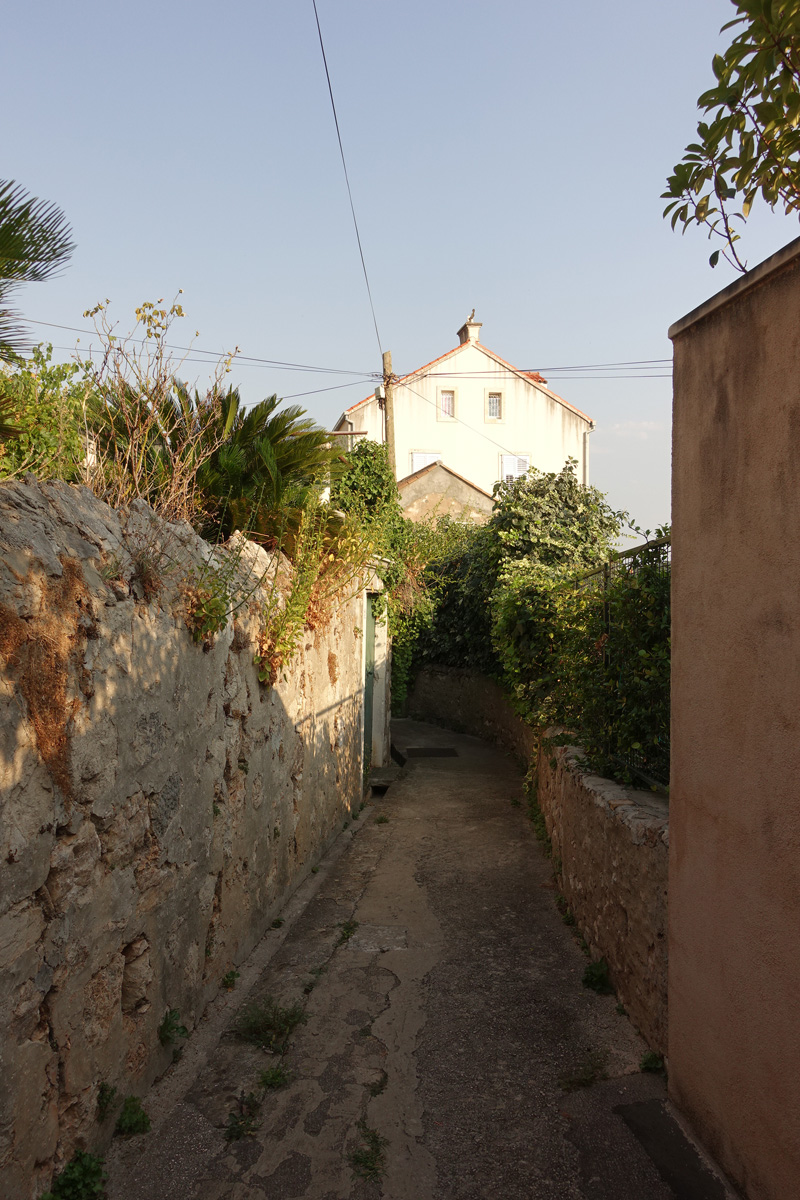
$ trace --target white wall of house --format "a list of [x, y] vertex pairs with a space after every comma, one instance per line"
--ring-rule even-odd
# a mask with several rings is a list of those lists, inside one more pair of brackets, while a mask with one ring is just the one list
[[[578, 460], [578, 479], [588, 484], [588, 435], [593, 426], [591, 420], [560, 400], [554, 393], [495, 361], [474, 337], [458, 347], [457, 351], [418, 375], [406, 376], [394, 388], [396, 463], [397, 478], [402, 478], [440, 458], [448, 467], [490, 493], [496, 481], [507, 475], [523, 473], [531, 465], [545, 471], [560, 471], [568, 456]], [[383, 413], [374, 397], [345, 413], [337, 428], [346, 428], [351, 421], [353, 430], [365, 430], [370, 440], [384, 440]]]

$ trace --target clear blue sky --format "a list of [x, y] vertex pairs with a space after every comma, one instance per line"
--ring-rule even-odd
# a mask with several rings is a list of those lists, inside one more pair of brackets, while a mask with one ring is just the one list
[[[696, 96], [711, 84], [710, 57], [730, 36], [717, 31], [734, 14], [729, 0], [591, 0], [565, 4], [464, 0], [317, 0], [381, 336], [398, 372], [409, 371], [454, 346], [458, 327], [474, 305], [488, 346], [522, 368], [669, 358], [668, 325], [733, 279], [730, 267], [708, 268], [709, 246], [701, 232], [673, 235], [661, 218], [663, 181], [696, 128]], [[237, 344], [252, 356], [366, 372], [379, 370], [380, 358], [357, 253], [310, 0], [157, 0], [134, 4], [32, 0], [5, 12], [0, 174], [61, 205], [72, 224], [78, 250], [61, 279], [23, 289], [19, 305], [28, 317], [80, 327], [82, 311], [107, 296], [124, 325], [140, 301], [184, 292], [184, 338], [199, 329], [198, 345], [220, 351]], [[651, 527], [669, 517], [670, 379], [575, 379], [548, 374], [552, 387], [596, 418], [591, 476], [611, 501]], [[333, 385], [346, 378], [237, 365], [232, 376], [248, 401]], [[749, 222], [745, 250], [751, 266], [798, 234], [797, 222], [766, 212]], [[347, 388], [305, 396], [301, 401], [322, 424], [372, 389], [357, 381]], [[75, 335], [31, 326], [67, 351]]]

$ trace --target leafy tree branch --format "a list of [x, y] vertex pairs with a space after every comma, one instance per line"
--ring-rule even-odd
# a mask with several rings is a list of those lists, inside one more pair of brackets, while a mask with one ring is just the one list
[[710, 239], [720, 239], [723, 244], [713, 251], [708, 262], [715, 267], [721, 256], [743, 273], [747, 265], [738, 252], [739, 231], [759, 195], [773, 210], [780, 205], [786, 213], [800, 211], [800, 0], [732, 0], [738, 15], [722, 28], [740, 30], [724, 54], [714, 56], [712, 67], [717, 83], [699, 97], [698, 108], [709, 118], [698, 123], [698, 141], [688, 144], [683, 158], [668, 178], [664, 214], [674, 228], [705, 225]]

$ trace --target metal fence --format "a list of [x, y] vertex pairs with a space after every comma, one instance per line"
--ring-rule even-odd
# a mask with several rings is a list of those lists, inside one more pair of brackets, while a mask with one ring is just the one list
[[[646, 572], [652, 578], [663, 579], [668, 588], [671, 575], [671, 536], [667, 535], [620, 553], [599, 568], [581, 575], [574, 580], [572, 586], [580, 590], [598, 590], [602, 592], [604, 638], [603, 643], [603, 666], [611, 678], [618, 672], [618, 684], [622, 677], [623, 665], [615, 656], [614, 621], [608, 596], [612, 587], [617, 585], [622, 577], [636, 578]], [[617, 730], [611, 722], [605, 730], [606, 750], [609, 759], [627, 770], [634, 779], [657, 791], [665, 791], [669, 784], [669, 764], [670, 756], [669, 723], [667, 715], [662, 735], [654, 742], [651, 738], [641, 750], [621, 745]]]
[[607, 587], [610, 580], [621, 574], [634, 575], [644, 567], [668, 575], [671, 569], [671, 534], [660, 538], [651, 540], [627, 551], [618, 553], [614, 558], [600, 567], [579, 576], [574, 580], [574, 586], [581, 588], [595, 586]]

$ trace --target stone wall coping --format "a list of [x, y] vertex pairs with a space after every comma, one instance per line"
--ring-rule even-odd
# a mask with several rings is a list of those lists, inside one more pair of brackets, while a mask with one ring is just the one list
[[[596, 806], [607, 810], [611, 818], [628, 828], [634, 844], [658, 841], [669, 847], [669, 806], [666, 798], [643, 789], [630, 787], [582, 769], [583, 749], [578, 745], [552, 747], [553, 753], [566, 769], [580, 778], [581, 784], [592, 797]], [[546, 731], [544, 736], [553, 735], [553, 731]]]
[[697, 323], [739, 297], [744, 293], [760, 285], [776, 272], [794, 263], [800, 255], [800, 237], [798, 237], [750, 270], [671, 325], [668, 330], [668, 337], [673, 340]]

